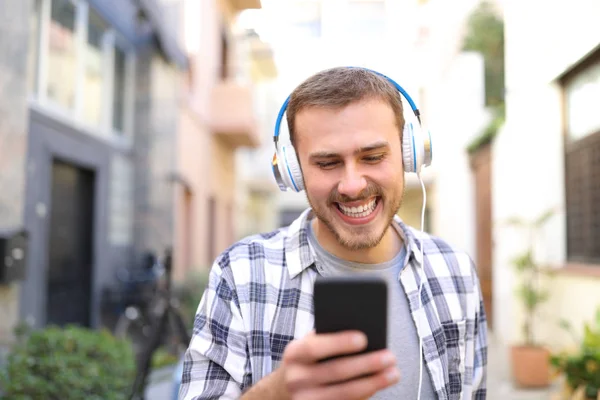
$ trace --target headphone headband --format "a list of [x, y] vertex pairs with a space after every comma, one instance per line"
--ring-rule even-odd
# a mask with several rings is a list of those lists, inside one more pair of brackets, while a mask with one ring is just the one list
[[[350, 66], [349, 68], [361, 69], [367, 71], [371, 72], [384, 78], [396, 88], [406, 100], [410, 106], [419, 123], [421, 123], [420, 116], [420, 112], [417, 107], [415, 103], [409, 94], [395, 81], [382, 73], [367, 68], [361, 67], [354, 67]], [[273, 140], [276, 144], [278, 142], [279, 138], [281, 123], [284, 115], [287, 109], [291, 96], [290, 94], [284, 102], [278, 114], [277, 119], [275, 124]]]

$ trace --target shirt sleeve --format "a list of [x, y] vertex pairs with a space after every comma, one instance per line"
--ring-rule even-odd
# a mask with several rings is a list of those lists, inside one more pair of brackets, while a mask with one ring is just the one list
[[228, 279], [224, 275], [224, 270], [217, 259], [211, 270], [207, 287], [200, 302], [195, 318], [192, 337], [184, 358], [182, 378], [179, 394], [179, 400], [226, 399], [237, 399], [241, 396], [244, 383], [248, 381], [250, 375], [249, 368], [249, 359], [246, 349], [246, 337], [238, 299], [234, 288], [233, 279]]
[[475, 317], [474, 346], [473, 375], [472, 379], [473, 385], [472, 398], [478, 400], [486, 400], [487, 388], [486, 382], [487, 378], [487, 355], [488, 351], [487, 332], [487, 321], [480, 284], [476, 272], [474, 264], [472, 264], [473, 268], [473, 273], [475, 284], [474, 288], [476, 295], [476, 300], [477, 304]]

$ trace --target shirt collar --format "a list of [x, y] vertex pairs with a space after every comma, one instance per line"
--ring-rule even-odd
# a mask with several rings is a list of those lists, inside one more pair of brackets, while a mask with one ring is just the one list
[[[314, 215], [311, 208], [307, 208], [296, 220], [294, 220], [288, 228], [284, 242], [285, 250], [285, 260], [290, 278], [292, 279], [314, 264], [316, 260], [313, 250], [308, 239], [308, 230], [310, 221]], [[422, 241], [416, 237], [414, 230], [404, 223], [399, 216], [395, 215], [393, 223], [399, 228], [398, 230], [406, 246], [408, 258], [416, 260], [418, 265], [422, 266], [422, 260], [420, 248]]]

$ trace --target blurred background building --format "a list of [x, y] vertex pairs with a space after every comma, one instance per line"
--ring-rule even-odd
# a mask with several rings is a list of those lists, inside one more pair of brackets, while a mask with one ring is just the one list
[[[561, 319], [569, 321], [580, 336], [584, 321], [591, 321], [600, 304], [600, 116], [596, 111], [600, 102], [600, 26], [595, 22], [600, 10], [599, 2], [575, 1], [557, 1], [548, 4], [535, 2], [507, 2], [505, 11], [506, 47], [506, 123], [494, 142], [491, 152], [493, 220], [494, 309], [497, 335], [505, 344], [521, 338], [520, 323], [524, 316], [524, 308], [515, 302], [514, 292], [519, 282], [511, 265], [513, 257], [523, 251], [529, 240], [526, 232], [507, 226], [506, 221], [512, 217], [531, 221], [551, 209], [552, 216], [533, 238], [535, 254], [540, 263], [553, 270], [556, 274], [540, 283], [548, 293], [548, 300], [536, 316], [537, 340], [557, 348], [573, 342], [572, 336], [558, 327]], [[535, 29], [531, 29], [531, 20], [534, 16], [540, 19]], [[555, 29], [560, 23], [565, 29]]]
[[4, 284], [0, 290], [0, 338], [7, 342], [17, 321], [25, 320], [37, 327], [53, 324], [75, 323], [93, 327], [101, 326], [102, 289], [115, 283], [118, 270], [141, 263], [149, 251], [160, 257], [166, 248], [174, 247], [174, 278], [181, 281], [192, 268], [207, 268], [218, 254], [235, 240], [234, 219], [236, 185], [235, 155], [238, 148], [259, 146], [261, 139], [257, 100], [252, 82], [273, 78], [276, 72], [269, 47], [253, 33], [236, 31], [233, 23], [240, 10], [261, 7], [259, 0], [232, 1], [112, 1], [31, 0], [20, 2], [1, 2], [2, 14], [12, 16], [3, 21], [0, 42], [2, 84], [0, 142], [0, 230], [27, 230], [29, 241], [25, 279], [19, 283]]
[[[180, 81], [187, 62], [172, 33], [158, 22], [156, 5], [149, 2], [110, 1], [31, 0], [2, 3], [3, 15], [10, 15], [1, 35], [3, 88], [1, 106], [4, 124], [0, 132], [1, 188], [0, 225], [6, 229], [27, 229], [29, 240], [25, 280], [21, 283], [3, 286], [1, 337], [6, 340], [17, 320], [24, 319], [37, 327], [52, 324], [78, 323], [84, 326], [99, 326], [100, 289], [113, 279], [117, 268], [130, 264], [155, 240], [148, 233], [153, 225], [157, 236], [168, 237], [173, 231], [168, 177], [175, 159], [175, 132]], [[154, 212], [155, 224], [145, 221], [149, 209]]]

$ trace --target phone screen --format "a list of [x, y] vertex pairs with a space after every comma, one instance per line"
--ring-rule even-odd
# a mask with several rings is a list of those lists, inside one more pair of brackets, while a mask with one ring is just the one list
[[363, 275], [354, 276], [338, 277], [318, 277], [315, 282], [314, 293], [315, 330], [317, 334], [343, 331], [348, 330], [359, 330], [366, 334], [368, 341], [366, 352], [387, 348], [387, 335], [388, 323], [387, 318], [388, 296], [388, 289], [386, 281], [380, 277]]

